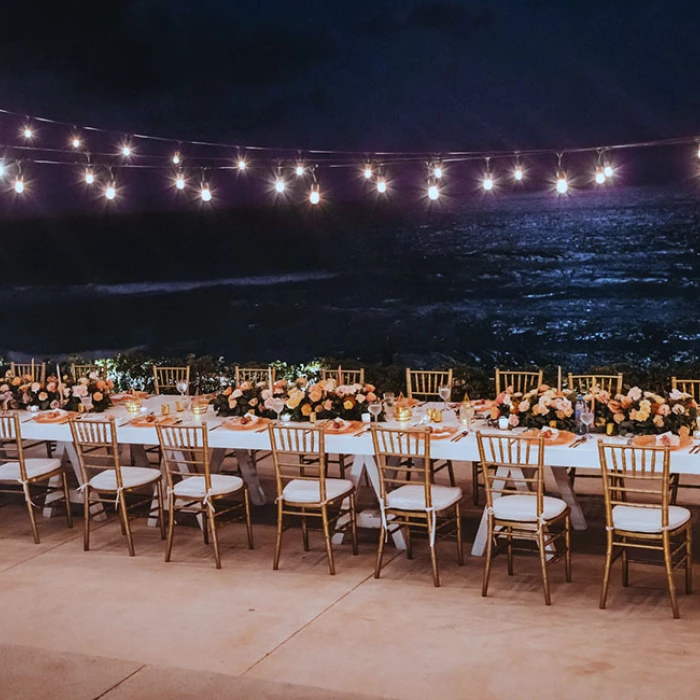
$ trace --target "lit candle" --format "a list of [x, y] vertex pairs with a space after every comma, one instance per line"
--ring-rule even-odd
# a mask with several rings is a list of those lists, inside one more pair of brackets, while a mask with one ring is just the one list
[[560, 365], [559, 364], [558, 369], [557, 390], [560, 392], [562, 389], [562, 370]]

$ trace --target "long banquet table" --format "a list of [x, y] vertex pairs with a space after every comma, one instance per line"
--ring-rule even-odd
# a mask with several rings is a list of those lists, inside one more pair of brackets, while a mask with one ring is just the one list
[[[203, 418], [188, 417], [184, 424], [196, 424], [207, 421], [209, 444], [213, 449], [212, 470], [218, 470], [226, 451], [234, 451], [250, 493], [252, 504], [264, 505], [266, 500], [256, 468], [249, 454], [250, 450], [270, 451], [269, 434], [252, 431], [233, 431], [217, 427], [225, 420], [215, 415], [211, 406]], [[571, 508], [572, 527], [579, 530], [587, 529], [586, 521], [567, 474], [566, 467], [599, 469], [597, 441], [601, 439], [619, 443], [625, 442], [622, 438], [596, 436], [574, 449], [564, 446], [546, 446], [545, 464], [549, 467], [560, 495]], [[379, 491], [379, 477], [374, 459], [371, 435], [367, 432], [359, 436], [347, 435], [326, 435], [326, 448], [329, 454], [353, 455], [353, 462], [348, 477], [357, 485], [361, 483], [364, 472], [378, 497]], [[22, 437], [26, 440], [55, 441], [71, 463], [80, 484], [82, 479], [72, 442], [69, 425], [37, 423], [24, 414], [22, 418]], [[158, 442], [155, 428], [135, 427], [126, 423], [129, 417], [124, 407], [112, 407], [102, 415], [115, 415], [118, 443], [131, 448], [138, 463], [147, 464], [147, 458], [144, 447]], [[498, 431], [477, 420], [471, 433], [458, 441], [436, 440], [431, 441], [431, 457], [469, 463], [479, 460], [475, 429], [486, 433]], [[675, 473], [700, 475], [700, 454], [689, 454], [688, 448], [671, 452], [671, 471]], [[143, 402], [147, 410], [159, 414], [163, 403], [171, 404], [174, 412], [175, 396], [153, 396]], [[483, 554], [485, 543], [485, 511], [471, 553], [477, 557]], [[359, 518], [358, 525], [377, 526], [378, 520], [370, 515], [364, 519]], [[453, 411], [446, 411], [445, 425], [457, 425]], [[405, 547], [401, 533], [394, 534], [394, 543], [401, 548]], [[384, 423], [385, 426], [399, 427], [398, 423]], [[508, 477], [508, 470], [503, 470], [501, 476]]]

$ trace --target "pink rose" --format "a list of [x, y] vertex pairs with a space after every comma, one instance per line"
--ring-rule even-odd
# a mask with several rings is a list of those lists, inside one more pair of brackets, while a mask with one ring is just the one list
[[519, 425], [520, 421], [517, 415], [510, 415], [508, 421], [511, 427], [516, 427]]

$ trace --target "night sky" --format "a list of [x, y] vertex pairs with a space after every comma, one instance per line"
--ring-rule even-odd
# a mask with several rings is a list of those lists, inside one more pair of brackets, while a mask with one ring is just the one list
[[690, 2], [588, 1], [476, 2], [334, 0], [330, 2], [183, 2], [175, 0], [122, 0], [110, 3], [4, 3], [0, 20], [0, 107], [130, 132], [302, 148], [433, 150], [557, 147], [695, 135], [698, 131], [700, 80], [697, 47], [700, 5]]

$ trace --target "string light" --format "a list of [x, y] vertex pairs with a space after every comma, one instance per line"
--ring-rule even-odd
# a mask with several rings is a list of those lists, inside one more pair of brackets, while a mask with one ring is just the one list
[[514, 169], [513, 176], [516, 181], [521, 182], [524, 177], [524, 173], [522, 165], [516, 161]]
[[243, 157], [239, 157], [237, 163], [237, 167], [239, 171], [243, 171], [246, 169], [247, 165], [245, 160]]
[[433, 171], [433, 176], [437, 179], [441, 179], [443, 175], [443, 168], [441, 162], [437, 161], [439, 162], [434, 166]]
[[116, 185], [114, 180], [110, 180], [106, 188], [105, 187], [104, 195], [106, 199], [111, 201], [116, 198]]
[[428, 199], [435, 201], [439, 199], [440, 193], [437, 184], [433, 183], [428, 186]]
[[377, 181], [377, 189], [378, 193], [383, 194], [387, 192], [387, 184], [385, 178], [382, 176], [380, 176]]
[[368, 180], [372, 178], [373, 174], [371, 164], [367, 163], [364, 167], [364, 178]]
[[298, 163], [295, 168], [295, 173], [297, 177], [300, 177], [304, 175], [305, 169], [303, 165], [304, 164]]
[[175, 165], [180, 165], [181, 161], [181, 157], [179, 152], [176, 152], [172, 157], [172, 163]]
[[201, 190], [200, 194], [201, 198], [204, 202], [209, 202], [212, 198], [212, 194], [207, 183], [203, 180], [201, 184]]
[[490, 173], [487, 173], [484, 178], [482, 184], [483, 188], [485, 191], [489, 191], [493, 190], [493, 188], [494, 184], [493, 179]]
[[598, 184], [604, 184], [606, 179], [606, 175], [603, 168], [599, 165], [596, 169], [595, 176], [595, 182]]
[[179, 190], [184, 190], [186, 185], [185, 179], [183, 174], [179, 172], [178, 172], [176, 176], [175, 183], [176, 188]]
[[312, 205], [317, 205], [320, 201], [320, 192], [318, 183], [315, 182], [312, 186], [311, 190], [309, 194], [309, 200]]
[[71, 144], [74, 149], [77, 150], [79, 149], [81, 145], [81, 141], [79, 137], [75, 136], [71, 139]]
[[18, 194], [23, 194], [25, 190], [25, 186], [24, 181], [21, 175], [18, 175], [14, 182], [14, 191]]
[[6, 174], [6, 166], [4, 162], [0, 161], [0, 178], [4, 178]]
[[567, 193], [568, 189], [568, 183], [566, 175], [563, 170], [558, 170], [556, 178], [556, 189], [559, 194], [563, 194]]
[[33, 138], [33, 132], [32, 128], [28, 125], [27, 125], [23, 127], [22, 131], [22, 135], [23, 135], [25, 139], [29, 140]]
[[278, 177], [275, 182], [275, 191], [280, 194], [284, 193], [286, 189], [286, 184], [284, 180], [280, 177]]
[[130, 144], [128, 143], [123, 143], [120, 148], [121, 155], [126, 158], [128, 158], [132, 156], [133, 150]]
[[94, 183], [95, 179], [94, 174], [91, 168], [86, 168], [84, 179], [86, 184], [91, 185]]

